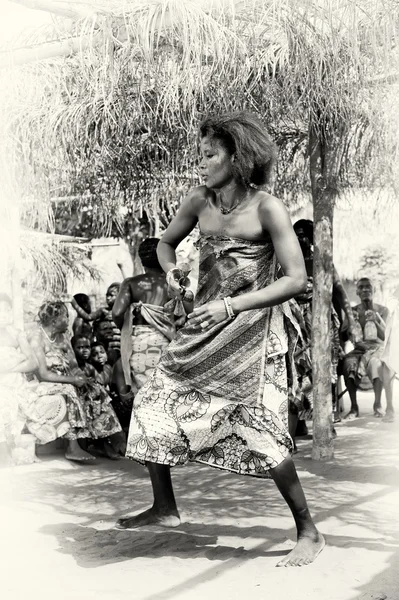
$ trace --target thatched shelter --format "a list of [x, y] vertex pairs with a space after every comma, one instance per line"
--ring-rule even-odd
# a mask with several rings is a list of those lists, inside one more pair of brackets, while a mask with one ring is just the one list
[[111, 221], [121, 228], [119, 208], [122, 204], [135, 211], [144, 208], [152, 217], [168, 211], [171, 217], [183, 193], [196, 181], [196, 127], [205, 112], [249, 108], [260, 113], [270, 125], [281, 152], [274, 191], [291, 203], [311, 192], [308, 147], [309, 117], [320, 123], [331, 115], [340, 120], [340, 148], [335, 161], [340, 189], [361, 184], [371, 186], [391, 183], [393, 160], [386, 162], [387, 152], [392, 159], [396, 150], [395, 127], [386, 125], [391, 112], [388, 93], [375, 87], [375, 79], [397, 66], [395, 47], [397, 16], [396, 3], [358, 1], [280, 2], [278, 7], [268, 2], [221, 0], [212, 3], [189, 0], [126, 1], [114, 0], [70, 3], [53, 0], [20, 0], [20, 4], [53, 12], [53, 24], [36, 33], [36, 43], [30, 34], [28, 47], [8, 48], [3, 52], [5, 103], [7, 110], [6, 133], [12, 136], [6, 152], [18, 170], [22, 194], [49, 204], [53, 197], [76, 196], [96, 210], [94, 218], [99, 233], [111, 233]]

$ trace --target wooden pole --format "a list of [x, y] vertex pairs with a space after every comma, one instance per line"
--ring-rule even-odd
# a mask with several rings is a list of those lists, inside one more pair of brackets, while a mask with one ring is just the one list
[[329, 150], [321, 136], [319, 130], [311, 126], [309, 134], [310, 152], [310, 167], [314, 214], [313, 294], [312, 317], [312, 363], [313, 385], [313, 436], [312, 459], [317, 460], [327, 460], [333, 458], [334, 452], [332, 432], [332, 391], [331, 368], [331, 339], [330, 335], [333, 274], [333, 225], [334, 193], [329, 187], [328, 167], [327, 162], [330, 156]]

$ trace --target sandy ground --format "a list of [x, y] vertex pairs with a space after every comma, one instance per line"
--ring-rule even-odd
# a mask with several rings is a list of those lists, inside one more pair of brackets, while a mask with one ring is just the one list
[[135, 532], [113, 529], [116, 517], [148, 507], [152, 497], [145, 468], [126, 460], [115, 463], [100, 458], [95, 466], [73, 465], [64, 460], [61, 454], [43, 457], [42, 463], [0, 471], [2, 551], [1, 599], [80, 600], [98, 599], [173, 600], [288, 599], [305, 600], [399, 600], [399, 420], [394, 424], [385, 424], [371, 416], [372, 394], [361, 396], [362, 418], [351, 424], [339, 425], [334, 461], [317, 464], [310, 459], [311, 441], [301, 438], [295, 460], [317, 525], [326, 536], [328, 545], [316, 562], [308, 567], [277, 569], [274, 564], [293, 546], [295, 534], [291, 517], [272, 482], [237, 476], [195, 464], [173, 470], [173, 476], [183, 522], [178, 529], [149, 528]]

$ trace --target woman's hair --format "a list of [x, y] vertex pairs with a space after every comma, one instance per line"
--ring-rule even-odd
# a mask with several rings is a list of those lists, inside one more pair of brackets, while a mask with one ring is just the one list
[[259, 186], [269, 183], [273, 166], [277, 156], [277, 149], [266, 128], [257, 116], [245, 111], [226, 113], [208, 117], [202, 122], [199, 129], [201, 138], [206, 136], [213, 140], [218, 140], [233, 157], [234, 154], [234, 161], [232, 165], [234, 178], [245, 184], [247, 187], [251, 184]]
[[91, 304], [90, 299], [88, 295], [82, 293], [78, 293], [73, 296], [74, 299], [80, 308], [82, 308], [86, 312], [90, 314], [91, 312]]
[[4, 302], [7, 303], [12, 309], [12, 303], [11, 299], [8, 295], [4, 293], [0, 293], [0, 302]]
[[139, 245], [138, 252], [140, 258], [143, 266], [149, 268], [162, 269], [157, 256], [157, 247], [160, 240], [157, 238], [147, 238]]
[[297, 230], [302, 229], [307, 237], [311, 243], [312, 245], [313, 243], [313, 232], [314, 230], [313, 221], [306, 219], [299, 219], [293, 226], [294, 231], [297, 232]]
[[65, 304], [61, 301], [47, 301], [41, 305], [38, 314], [39, 321], [41, 325], [46, 326], [57, 319], [64, 311], [68, 315], [68, 310]]

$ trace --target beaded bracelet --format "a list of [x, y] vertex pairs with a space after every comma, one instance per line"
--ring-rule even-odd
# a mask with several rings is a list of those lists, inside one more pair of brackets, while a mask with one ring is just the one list
[[[166, 280], [169, 285], [170, 285], [171, 280], [178, 282], [181, 278], [183, 274], [182, 273], [181, 269], [177, 267], [175, 267], [171, 269], [166, 273]], [[178, 278], [175, 277], [176, 272], [178, 274]]]
[[231, 301], [232, 300], [230, 296], [223, 298], [228, 318], [230, 319], [234, 319], [236, 316], [234, 313], [232, 306]]

